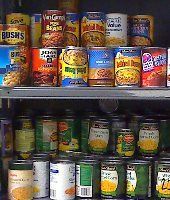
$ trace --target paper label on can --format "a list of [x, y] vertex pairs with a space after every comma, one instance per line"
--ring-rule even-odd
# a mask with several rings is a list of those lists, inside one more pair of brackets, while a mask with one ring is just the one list
[[135, 192], [135, 189], [137, 185], [137, 176], [135, 170], [127, 170], [127, 194], [131, 195], [132, 194]]
[[31, 43], [32, 47], [39, 47], [41, 46], [40, 42], [42, 29], [41, 14], [37, 15], [35, 15], [31, 17]]

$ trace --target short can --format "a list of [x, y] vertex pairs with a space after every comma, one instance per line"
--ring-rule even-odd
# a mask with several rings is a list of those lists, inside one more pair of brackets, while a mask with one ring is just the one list
[[147, 15], [138, 15], [130, 17], [131, 23], [131, 32], [130, 45], [135, 46], [152, 46], [154, 41], [154, 20], [153, 16]]
[[58, 60], [57, 49], [55, 48], [32, 48], [32, 82], [34, 86], [56, 86], [57, 84], [57, 70]]
[[119, 48], [115, 48], [114, 53], [115, 51], [115, 86], [119, 87], [120, 86], [131, 86], [139, 87], [141, 82], [141, 71], [142, 67], [141, 58], [141, 48], [139, 47], [117, 47]]
[[128, 199], [148, 199], [151, 197], [151, 193], [152, 169], [152, 165], [150, 161], [142, 160], [136, 160], [134, 161], [128, 161], [127, 164], [127, 188], [126, 195]]
[[58, 3], [58, 5], [59, 9], [64, 10], [68, 12], [78, 12], [78, 10], [79, 0], [59, 0]]
[[62, 85], [62, 68], [63, 58], [62, 57], [65, 50], [65, 48], [63, 47], [58, 47], [60, 48], [57, 48], [58, 57], [58, 61], [57, 65], [58, 63], [58, 68], [57, 72], [58, 76], [58, 86], [61, 87]]
[[88, 84], [88, 58], [87, 51], [85, 48], [81, 47], [66, 47], [62, 55], [63, 62], [62, 60], [62, 87], [86, 87]]
[[167, 52], [166, 48], [154, 47], [146, 47], [142, 49], [142, 77], [141, 86], [144, 87], [166, 87], [166, 83], [167, 77], [166, 79], [167, 73]]
[[106, 14], [106, 46], [112, 47], [123, 46], [127, 46], [127, 14], [117, 13], [108, 13], [110, 14]]
[[33, 14], [31, 17], [31, 25], [30, 29], [31, 35], [31, 46], [34, 47], [40, 47], [41, 45], [41, 39], [42, 25], [41, 27], [42, 23], [42, 14]]
[[106, 21], [106, 17], [104, 13], [100, 12], [86, 12], [82, 14], [81, 27], [81, 45], [85, 47], [92, 47], [97, 46], [102, 47], [100, 46], [105, 46], [105, 41]]
[[114, 54], [113, 49], [106, 47], [92, 47], [88, 49], [89, 61], [89, 86], [114, 86]]
[[29, 26], [30, 24], [30, 16], [26, 14], [20, 13], [10, 13], [6, 15], [6, 24], [10, 24], [21, 25], [25, 25]]
[[70, 200], [74, 200], [75, 198], [75, 163], [71, 160], [66, 159], [62, 158], [63, 159], [57, 159], [50, 163], [50, 199], [58, 200], [65, 199]]

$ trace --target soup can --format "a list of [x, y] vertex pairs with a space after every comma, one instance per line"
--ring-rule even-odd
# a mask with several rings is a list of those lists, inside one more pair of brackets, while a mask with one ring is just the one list
[[114, 54], [113, 49], [106, 47], [92, 47], [88, 49], [89, 59], [89, 86], [114, 86]]
[[112, 47], [123, 46], [127, 46], [127, 16], [126, 14], [116, 13], [108, 13], [110, 14], [106, 14], [106, 46]]
[[30, 24], [30, 16], [26, 14], [20, 13], [9, 13], [11, 14], [7, 14], [6, 17], [6, 24], [12, 24], [21, 25], [25, 25], [29, 26]]
[[106, 17], [104, 13], [100, 12], [85, 12], [82, 17], [81, 24], [81, 45], [85, 47], [105, 46], [105, 41], [106, 21]]
[[31, 17], [31, 46], [34, 47], [40, 47], [41, 45], [41, 40], [42, 24], [42, 14], [33, 14]]
[[60, 10], [64, 10], [68, 12], [78, 12], [78, 10], [79, 0], [59, 0], [58, 2], [58, 6]]
[[115, 51], [115, 86], [120, 87], [120, 86], [124, 86], [139, 87], [141, 82], [141, 71], [142, 67], [141, 58], [141, 48], [139, 47], [117, 47], [119, 48], [115, 48], [114, 53]]

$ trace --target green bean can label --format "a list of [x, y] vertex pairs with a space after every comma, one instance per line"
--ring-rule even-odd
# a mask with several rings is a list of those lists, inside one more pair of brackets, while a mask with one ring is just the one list
[[88, 151], [88, 141], [89, 137], [90, 125], [90, 120], [86, 119], [83, 119], [81, 122], [81, 150], [82, 152], [87, 153]]

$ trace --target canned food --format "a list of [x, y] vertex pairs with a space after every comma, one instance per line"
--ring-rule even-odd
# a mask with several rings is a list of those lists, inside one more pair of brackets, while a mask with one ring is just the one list
[[91, 47], [93, 48], [89, 48], [88, 52], [89, 56], [89, 86], [114, 86], [114, 54], [112, 49], [111, 48], [103, 47]]
[[166, 48], [155, 47], [151, 47], [147, 48], [147, 47], [142, 49], [142, 66], [143, 64], [142, 73], [142, 87], [165, 87], [166, 85], [167, 66], [167, 52]]
[[33, 199], [33, 163], [30, 161], [24, 161], [22, 160], [18, 161], [13, 160], [9, 162], [8, 179], [8, 191], [9, 199], [13, 200], [20, 199]]
[[128, 198], [137, 199], [147, 199], [151, 197], [151, 179], [152, 181], [151, 172], [151, 163], [148, 161], [140, 160], [136, 160], [134, 161], [128, 161], [127, 164], [127, 194], [126, 194]]
[[81, 47], [66, 47], [66, 48], [62, 55], [63, 60], [62, 65], [62, 86], [65, 87], [83, 87], [87, 86], [88, 78], [88, 58], [86, 49]]
[[58, 86], [61, 87], [62, 85], [62, 66], [63, 58], [62, 57], [65, 50], [65, 48], [57, 48], [58, 56], [58, 74], [57, 72], [58, 76]]
[[75, 199], [75, 163], [70, 160], [64, 159], [57, 159], [51, 163], [50, 164], [50, 197], [51, 199], [60, 200], [62, 199], [73, 200]]
[[59, 0], [58, 2], [58, 6], [60, 10], [64, 10], [68, 12], [77, 12], [78, 10], [78, 8], [79, 0]]
[[159, 122], [160, 133], [160, 137], [161, 149], [163, 151], [169, 151], [170, 149], [170, 140], [169, 136], [170, 124], [170, 119], [161, 119]]
[[100, 12], [85, 12], [82, 17], [81, 24], [81, 42], [82, 46], [87, 47], [92, 47], [97, 46], [102, 47], [100, 46], [105, 46], [105, 38], [106, 22], [106, 18], [104, 13]]
[[119, 47], [115, 49], [115, 85], [118, 86], [135, 86], [139, 87], [140, 86], [141, 78], [141, 70], [142, 66], [141, 59], [141, 48], [139, 47]]
[[83, 198], [98, 198], [100, 194], [100, 165], [98, 161], [94, 160], [85, 160], [87, 159], [79, 161], [76, 165], [76, 197]]
[[41, 27], [42, 23], [42, 15], [40, 14], [33, 14], [31, 17], [31, 46], [34, 47], [40, 47], [41, 45], [41, 39], [42, 25]]
[[126, 173], [125, 164], [123, 161], [119, 160], [115, 160], [111, 159], [113, 160], [106, 160], [101, 163], [101, 197], [105, 199], [106, 199], [125, 198], [126, 194]]
[[57, 125], [57, 119], [52, 116], [40, 116], [42, 117], [38, 117], [36, 121], [36, 150], [40, 152], [41, 152], [48, 151], [46, 152], [53, 151], [57, 151], [58, 149], [58, 142]]
[[135, 114], [133, 115], [132, 115], [128, 124], [128, 126], [135, 134], [136, 136], [139, 132], [140, 126], [140, 124], [144, 118], [145, 117], [141, 115], [137, 115]]
[[21, 25], [25, 25], [29, 26], [30, 24], [30, 19], [29, 15], [21, 13], [9, 13], [11, 14], [7, 14], [6, 17], [6, 24], [12, 24]]
[[0, 158], [0, 194], [1, 196], [2, 189], [3, 179], [3, 175], [2, 177], [3, 171], [2, 160]]
[[64, 11], [56, 10], [46, 10], [43, 12], [42, 21], [42, 46], [45, 47], [52, 47], [63, 46], [64, 40], [64, 32], [66, 24], [65, 13]]
[[133, 16], [130, 18], [131, 22], [131, 32], [130, 45], [135, 46], [151, 46], [153, 45], [154, 29], [154, 20], [153, 16], [145, 15], [135, 15], [137, 16]]
[[106, 14], [106, 46], [112, 47], [117, 46], [127, 46], [127, 16], [126, 14], [116, 13], [108, 13], [110, 14]]

